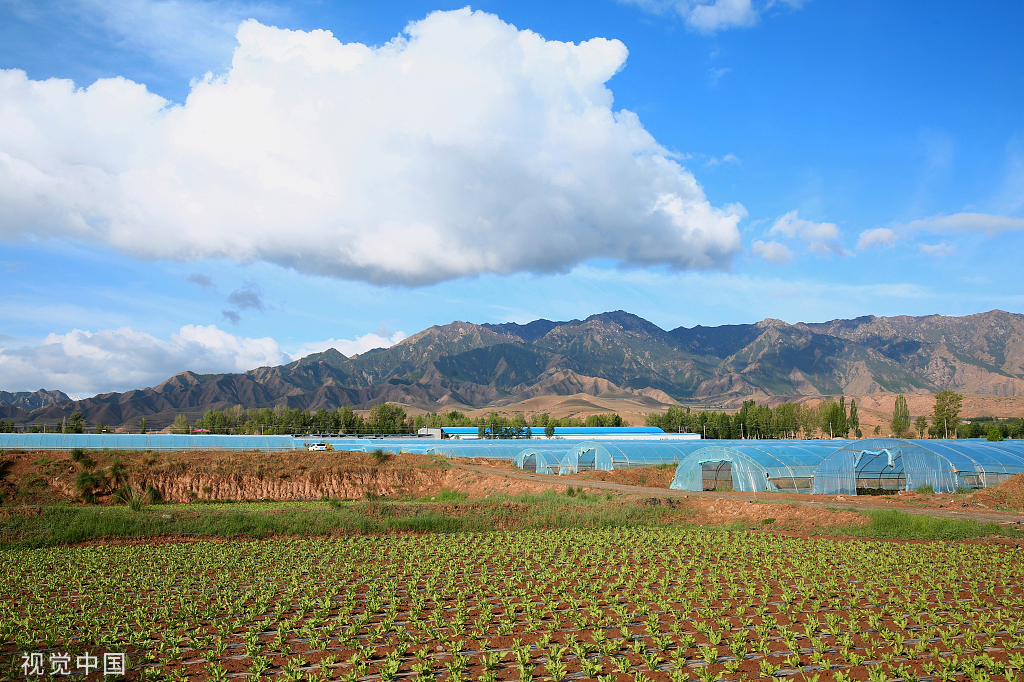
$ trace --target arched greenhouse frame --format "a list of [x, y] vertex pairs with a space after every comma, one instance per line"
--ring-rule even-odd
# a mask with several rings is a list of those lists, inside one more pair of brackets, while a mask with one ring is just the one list
[[971, 439], [913, 440], [885, 438], [874, 438], [852, 442], [835, 451], [819, 465], [814, 481], [813, 493], [857, 495], [858, 491], [880, 491], [916, 490], [927, 485], [935, 492], [949, 493], [961, 489], [975, 489], [993, 486], [1014, 475], [1024, 473], [1024, 441], [991, 442]]
[[723, 441], [694, 450], [679, 463], [671, 488], [676, 490], [695, 491], [719, 489], [729, 489], [746, 492], [774, 491], [804, 493], [811, 493], [816, 469], [830, 454], [843, 445], [846, 441]]

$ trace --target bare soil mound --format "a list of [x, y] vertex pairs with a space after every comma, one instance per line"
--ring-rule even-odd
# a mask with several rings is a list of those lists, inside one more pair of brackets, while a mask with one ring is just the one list
[[1024, 475], [1017, 475], [992, 487], [975, 492], [968, 496], [969, 501], [1002, 510], [1024, 512]]
[[760, 527], [766, 530], [784, 530], [802, 533], [813, 533], [825, 528], [830, 528], [867, 525], [870, 520], [865, 516], [857, 512], [831, 509], [793, 504], [773, 504], [757, 503], [747, 500], [740, 500], [699, 498], [686, 500], [698, 511], [699, 522], [717, 525], [728, 525], [740, 522], [747, 526]]
[[611, 471], [590, 471], [572, 475], [569, 479], [597, 480], [629, 485], [658, 488], [669, 488], [675, 474], [675, 466], [667, 467], [646, 467], [634, 468]]

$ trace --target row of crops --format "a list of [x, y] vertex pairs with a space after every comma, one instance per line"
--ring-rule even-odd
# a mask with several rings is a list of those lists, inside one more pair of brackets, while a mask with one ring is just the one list
[[600, 682], [701, 681], [787, 677], [802, 680], [1015, 679], [1024, 666], [1024, 561], [1013, 545], [810, 540], [771, 535], [674, 529], [617, 529], [180, 544], [131, 547], [78, 547], [0, 553], [0, 675], [23, 678], [22, 653], [127, 653], [129, 678], [224, 680], [236, 675], [298, 679], [394, 682], [596, 679]]

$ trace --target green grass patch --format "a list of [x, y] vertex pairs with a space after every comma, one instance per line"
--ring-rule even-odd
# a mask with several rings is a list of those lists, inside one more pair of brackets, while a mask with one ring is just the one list
[[[14, 515], [6, 519], [0, 534], [0, 549], [22, 549], [69, 545], [100, 538], [141, 538], [173, 535], [233, 539], [258, 539], [272, 537], [323, 537], [335, 535], [375, 535], [395, 533], [445, 533], [560, 529], [584, 529], [689, 526], [695, 512], [685, 505], [674, 509], [611, 500], [581, 491], [571, 497], [547, 492], [535, 495], [501, 496], [471, 501], [457, 491], [441, 491], [433, 503], [388, 500], [342, 501], [334, 500], [293, 502], [173, 505], [149, 505], [136, 512], [125, 506], [55, 505], [43, 508], [41, 514]], [[950, 541], [997, 535], [1024, 539], [1024, 533], [992, 523], [922, 516], [894, 510], [865, 511], [869, 525], [834, 529], [832, 534], [875, 539], [932, 540]], [[720, 527], [704, 526], [704, 530], [747, 531], [750, 523], [738, 522]], [[774, 519], [766, 518], [759, 524], [762, 528], [775, 526]]]
[[991, 522], [986, 523], [965, 519], [940, 518], [908, 513], [896, 510], [872, 510], [863, 512], [871, 520], [867, 526], [849, 527], [835, 530], [834, 534], [878, 539], [939, 540], [952, 541], [999, 535], [1017, 538], [1024, 538], [1024, 533]]
[[[443, 490], [432, 503], [387, 500], [253, 503], [219, 503], [183, 505], [149, 505], [136, 512], [125, 506], [54, 505], [42, 508], [42, 514], [11, 516], [0, 531], [0, 549], [17, 549], [69, 545], [100, 538], [137, 538], [170, 535], [221, 537], [231, 539], [274, 537], [316, 537], [357, 534], [477, 532], [499, 530], [595, 528], [619, 528], [685, 524], [690, 512], [684, 508], [672, 510], [611, 501], [581, 491], [573, 497], [548, 493], [524, 496], [494, 496], [486, 500], [468, 501], [463, 493]], [[443, 506], [458, 503], [455, 510]]]
[[424, 499], [423, 501], [430, 501], [438, 503], [459, 503], [467, 501], [468, 497], [468, 494], [464, 492], [447, 489], [442, 489], [442, 490], [429, 498]]

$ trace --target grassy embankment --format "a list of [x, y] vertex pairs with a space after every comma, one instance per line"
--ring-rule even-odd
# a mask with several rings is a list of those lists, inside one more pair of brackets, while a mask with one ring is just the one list
[[[134, 511], [125, 506], [53, 505], [40, 508], [33, 513], [10, 513], [0, 524], [0, 549], [22, 549], [73, 544], [101, 538], [214, 537], [224, 538], [319, 537], [338, 535], [397, 533], [444, 533], [470, 531], [504, 531], [530, 529], [635, 527], [668, 525], [685, 526], [694, 524], [695, 509], [685, 506], [644, 506], [628, 500], [578, 493], [571, 495], [542, 494], [468, 501], [463, 493], [445, 491], [430, 500], [397, 502], [380, 500], [277, 503], [194, 504], [188, 505], [156, 504]], [[998, 535], [1024, 539], [1024, 533], [991, 523], [926, 517], [890, 510], [866, 511], [871, 523], [864, 526], [827, 529], [826, 534], [880, 539], [957, 540]], [[741, 522], [722, 527], [721, 531], [747, 531], [751, 525]]]

